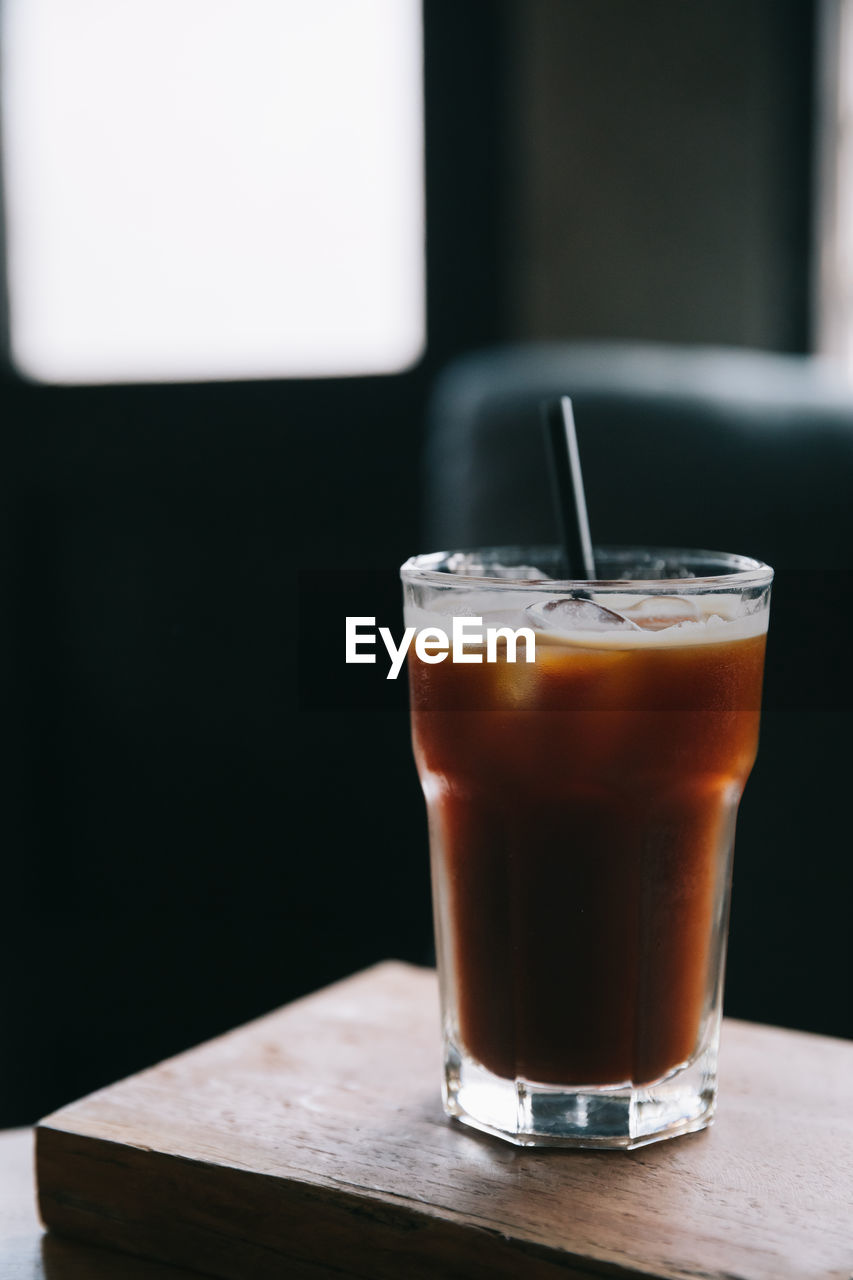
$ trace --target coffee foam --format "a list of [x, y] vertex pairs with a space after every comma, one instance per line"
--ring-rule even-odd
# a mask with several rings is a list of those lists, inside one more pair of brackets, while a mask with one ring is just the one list
[[[407, 602], [405, 608], [405, 623], [420, 631], [426, 628], [439, 628], [449, 633], [453, 617], [481, 617], [483, 631], [490, 627], [532, 628], [537, 644], [599, 650], [619, 650], [643, 648], [668, 648], [701, 644], [726, 643], [756, 637], [767, 633], [768, 611], [765, 607], [754, 613], [727, 617], [727, 608], [733, 611], [741, 602], [719, 597], [709, 599], [705, 605], [701, 597], [685, 597], [685, 605], [697, 607], [703, 616], [679, 622], [661, 629], [558, 631], [533, 627], [524, 610], [531, 605], [541, 603], [555, 596], [524, 592], [513, 598], [515, 608], [508, 608], [505, 596], [501, 608], [495, 608], [495, 594], [490, 592], [465, 592], [453, 590], [444, 593], [440, 608], [425, 609]], [[638, 602], [638, 595], [603, 593], [591, 597], [594, 602], [617, 612]]]

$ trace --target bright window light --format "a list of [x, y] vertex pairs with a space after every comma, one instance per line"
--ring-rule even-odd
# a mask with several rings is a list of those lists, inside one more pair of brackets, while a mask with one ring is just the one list
[[41, 381], [68, 383], [338, 376], [394, 373], [417, 361], [425, 342], [422, 50], [420, 0], [5, 0], [3, 7], [3, 138], [12, 352], [21, 371]]
[[816, 226], [817, 271], [814, 316], [818, 352], [831, 358], [848, 378], [853, 378], [853, 0], [820, 0], [818, 7], [818, 167]]

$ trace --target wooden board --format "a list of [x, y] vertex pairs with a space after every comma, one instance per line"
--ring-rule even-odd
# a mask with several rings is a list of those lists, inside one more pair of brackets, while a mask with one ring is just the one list
[[32, 1129], [22, 1129], [0, 1132], [0, 1277], [4, 1280], [198, 1280], [198, 1272], [173, 1267], [62, 1238], [52, 1233], [43, 1234], [36, 1212]]
[[720, 1113], [712, 1130], [627, 1153], [519, 1149], [447, 1122], [440, 1109], [437, 994], [434, 973], [389, 962], [74, 1104], [45, 1119], [37, 1128], [37, 1168], [42, 1219], [57, 1232], [234, 1280], [336, 1276], [431, 1278], [665, 1277], [669, 1280], [848, 1280], [853, 1274], [853, 1043], [728, 1021], [723, 1035]]

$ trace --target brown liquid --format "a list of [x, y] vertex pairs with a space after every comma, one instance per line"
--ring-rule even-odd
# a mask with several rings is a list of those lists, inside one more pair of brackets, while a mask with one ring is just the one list
[[695, 1054], [703, 1018], [715, 996], [733, 823], [740, 794], [755, 758], [765, 636], [732, 641], [606, 650], [537, 641], [536, 664], [423, 664], [410, 654], [414, 744], [429, 811], [439, 942], [451, 1014], [465, 1052], [500, 1077], [566, 1085], [652, 1082]]

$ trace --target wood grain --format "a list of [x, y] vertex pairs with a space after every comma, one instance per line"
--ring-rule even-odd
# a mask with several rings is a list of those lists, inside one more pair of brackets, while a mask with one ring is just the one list
[[442, 1115], [438, 1096], [439, 1046], [436, 982], [432, 972], [388, 962], [61, 1110], [37, 1126], [37, 1165], [42, 1219], [58, 1232], [235, 1280], [299, 1277], [524, 1278], [660, 1277], [666, 1280], [848, 1280], [853, 1274], [853, 1044], [729, 1021], [725, 1024], [719, 1116], [713, 1130], [628, 1153], [522, 1150], [451, 1124]]
[[43, 1233], [36, 1211], [33, 1160], [34, 1143], [32, 1131], [22, 1129], [0, 1133], [0, 1277], [4, 1280], [192, 1280], [196, 1273], [90, 1246]]

